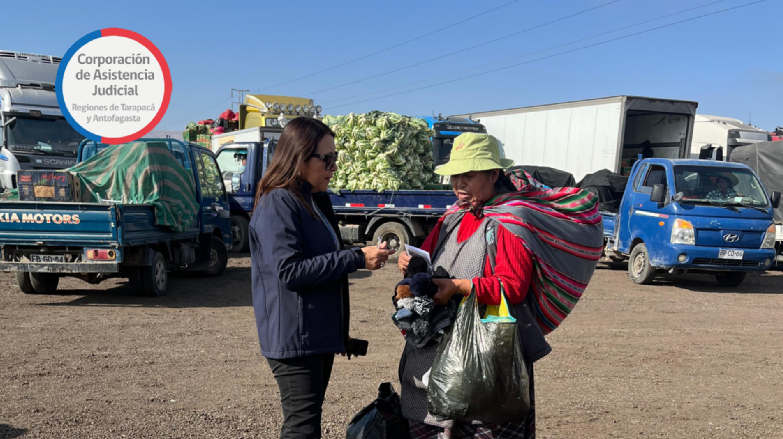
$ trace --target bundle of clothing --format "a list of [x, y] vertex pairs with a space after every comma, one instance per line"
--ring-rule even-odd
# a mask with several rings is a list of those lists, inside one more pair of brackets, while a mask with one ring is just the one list
[[439, 341], [443, 335], [446, 328], [450, 326], [456, 314], [458, 302], [452, 301], [442, 306], [435, 306], [433, 299], [439, 289], [432, 279], [449, 278], [449, 274], [440, 266], [432, 275], [427, 262], [422, 256], [413, 256], [410, 261], [403, 280], [396, 285], [392, 301], [397, 311], [392, 317], [393, 322], [400, 330], [408, 343], [416, 347], [422, 347], [432, 340]]

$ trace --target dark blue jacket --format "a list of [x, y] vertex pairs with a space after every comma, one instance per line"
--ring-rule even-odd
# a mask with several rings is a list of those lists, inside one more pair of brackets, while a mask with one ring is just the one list
[[[262, 355], [273, 360], [321, 354], [345, 352], [349, 321], [348, 274], [365, 267], [365, 260], [362, 251], [343, 249], [337, 224], [328, 193], [310, 194], [311, 187], [305, 183], [302, 188], [302, 194], [307, 203], [315, 202], [327, 218], [328, 224], [314, 217], [289, 190], [277, 189], [261, 197], [252, 218], [250, 232], [252, 287], [253, 303]], [[338, 238], [337, 248], [329, 230], [330, 226]]]

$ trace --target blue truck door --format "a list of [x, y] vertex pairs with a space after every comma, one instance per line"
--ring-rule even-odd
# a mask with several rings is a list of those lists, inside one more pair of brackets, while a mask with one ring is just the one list
[[[656, 164], [649, 164], [641, 178], [639, 188], [633, 192], [633, 200], [632, 213], [629, 218], [629, 223], [632, 236], [641, 238], [647, 244], [651, 259], [654, 260], [655, 250], [650, 247], [659, 242], [668, 242], [670, 238], [667, 232], [670, 228], [669, 223], [668, 207], [671, 201], [669, 180], [666, 167]], [[650, 196], [655, 184], [663, 184], [665, 188], [665, 202], [661, 203], [650, 201]]]
[[[216, 206], [228, 210], [228, 206], [223, 197], [222, 179], [217, 166], [213, 158], [205, 151], [199, 150], [195, 155], [199, 177], [201, 214], [202, 223], [201, 228], [201, 233], [212, 233], [219, 217], [218, 212], [214, 211]], [[229, 231], [230, 227], [221, 228], [223, 232]]]

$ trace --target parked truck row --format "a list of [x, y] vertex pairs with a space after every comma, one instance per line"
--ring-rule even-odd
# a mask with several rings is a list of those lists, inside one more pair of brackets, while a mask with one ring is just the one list
[[[774, 210], [778, 207], [780, 192], [767, 193], [755, 172], [746, 166], [717, 161], [690, 160], [695, 126], [703, 119], [696, 115], [697, 102], [629, 96], [616, 97], [446, 117], [423, 117], [434, 134], [431, 139], [436, 167], [448, 161], [453, 139], [463, 132], [489, 132], [500, 139], [505, 157], [514, 159], [520, 167], [551, 167], [570, 173], [578, 180], [602, 168], [629, 178], [617, 212], [603, 212], [607, 257], [629, 261], [629, 273], [633, 282], [648, 283], [657, 271], [714, 273], [722, 285], [740, 284], [746, 272], [767, 270], [775, 260]], [[319, 117], [322, 109], [302, 100], [291, 110], [285, 102], [300, 99], [278, 96], [248, 95], [240, 109], [239, 130], [211, 136], [212, 151], [167, 139], [148, 139], [144, 141], [163, 141], [194, 172], [202, 205], [199, 228], [188, 234], [161, 234], [142, 214], [133, 211], [144, 207], [117, 204], [61, 207], [103, 212], [86, 223], [98, 227], [117, 258], [108, 272], [83, 271], [84, 265], [56, 266], [59, 275], [76, 275], [92, 281], [123, 275], [137, 284], [146, 275], [144, 290], [154, 295], [165, 290], [154, 286], [153, 274], [179, 267], [201, 271], [207, 258], [207, 268], [224, 257], [212, 244], [222, 239], [236, 252], [246, 251], [257, 185], [272, 160], [283, 127], [291, 117]], [[448, 186], [426, 190], [373, 191], [367, 190], [330, 192], [343, 240], [350, 243], [384, 240], [394, 249], [421, 242], [456, 198]], [[69, 238], [34, 228], [26, 229], [30, 239], [18, 240], [19, 233], [0, 233], [0, 245], [5, 249], [0, 269], [27, 273], [45, 273], [47, 264], [33, 264], [28, 255], [71, 252], [79, 263], [78, 253], [98, 245], [89, 241], [68, 243]], [[714, 199], [710, 196], [721, 179], [730, 180], [737, 195], [729, 199]], [[216, 174], [223, 192], [205, 196], [203, 179]], [[85, 142], [74, 152], [80, 162], [101, 149], [97, 144]], [[0, 208], [11, 209], [23, 207], [32, 213], [62, 206], [7, 204]], [[157, 236], [139, 241], [129, 240], [129, 229]], [[27, 291], [36, 291], [31, 280], [41, 274], [22, 275]], [[217, 171], [211, 174], [197, 168], [208, 162]], [[32, 154], [52, 154], [45, 146]], [[728, 131], [727, 138], [747, 138]], [[131, 218], [144, 224], [127, 224]], [[141, 252], [143, 257], [123, 258]]]

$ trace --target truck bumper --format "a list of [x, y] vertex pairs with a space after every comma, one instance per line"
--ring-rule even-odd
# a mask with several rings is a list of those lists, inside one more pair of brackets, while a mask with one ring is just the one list
[[[652, 264], [657, 268], [680, 270], [719, 271], [738, 271], [747, 272], [767, 270], [775, 260], [775, 249], [733, 249], [744, 251], [743, 260], [725, 259], [719, 259], [719, 248], [669, 244], [663, 244], [663, 250], [657, 255], [651, 255]], [[685, 261], [681, 262], [677, 259], [681, 255], [685, 255]]]
[[119, 270], [119, 263], [115, 262], [87, 263], [37, 263], [15, 262], [0, 262], [0, 272], [15, 272], [19, 271], [28, 272], [59, 273], [117, 273]]

